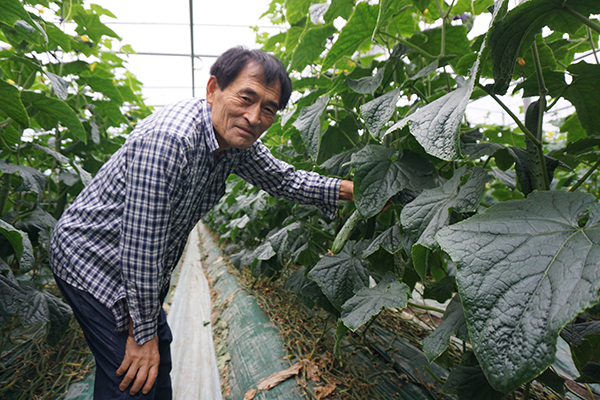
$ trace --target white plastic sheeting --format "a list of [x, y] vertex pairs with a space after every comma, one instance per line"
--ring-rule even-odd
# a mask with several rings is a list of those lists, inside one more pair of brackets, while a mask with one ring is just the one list
[[198, 231], [197, 227], [192, 230], [170, 310], [168, 316], [168, 321], [173, 334], [173, 342], [171, 346], [173, 368], [171, 373], [173, 390], [173, 400], [218, 400], [222, 399], [212, 335], [210, 291], [201, 264]]

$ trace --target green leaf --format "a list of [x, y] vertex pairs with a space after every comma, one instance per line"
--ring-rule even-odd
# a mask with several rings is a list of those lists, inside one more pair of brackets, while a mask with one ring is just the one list
[[424, 68], [419, 71], [414, 75], [408, 78], [411, 80], [416, 80], [426, 76], [436, 71], [439, 65], [439, 60], [437, 59], [435, 60]]
[[[433, 189], [426, 189], [412, 202], [408, 204], [402, 209], [401, 216], [402, 227], [415, 243], [433, 249], [438, 246], [434, 236], [440, 229], [449, 224], [451, 211], [454, 210], [460, 213], [475, 211], [479, 205], [484, 193], [486, 183], [492, 178], [482, 167], [475, 167], [471, 172], [464, 166], [457, 170], [452, 178], [441, 186]], [[471, 174], [465, 183], [461, 182], [467, 174]]]
[[443, 392], [452, 395], [458, 395], [459, 400], [479, 400], [483, 399], [490, 400], [500, 400], [505, 399], [505, 395], [495, 390], [489, 383], [480, 366], [471, 366], [455, 365], [452, 369], [444, 385]]
[[84, 83], [88, 85], [96, 92], [102, 93], [112, 101], [118, 105], [123, 105], [123, 100], [122, 95], [111, 78], [103, 78], [95, 76], [82, 76], [79, 81]]
[[[84, 128], [77, 115], [69, 106], [68, 104], [61, 100], [48, 97], [44, 94], [28, 91], [23, 91], [21, 94], [21, 98], [28, 107], [32, 107], [50, 120], [60, 121], [64, 125], [69, 128], [74, 137], [86, 143], [87, 141], [87, 133]], [[52, 126], [47, 128], [50, 129], [56, 126]]]
[[29, 117], [20, 97], [19, 89], [3, 80], [0, 80], [0, 110], [15, 121], [24, 127], [29, 127]]
[[318, 98], [315, 103], [302, 109], [293, 126], [300, 131], [304, 142], [312, 158], [316, 159], [318, 155], [321, 140], [323, 112], [325, 111], [329, 101], [329, 96], [327, 95]]
[[50, 72], [46, 72], [47, 77], [48, 77], [52, 84], [52, 87], [57, 96], [61, 100], [66, 100], [68, 95], [68, 90], [69, 84], [66, 80], [59, 76]]
[[570, 8], [587, 16], [591, 13], [600, 13], [600, 3], [583, 0], [528, 0], [513, 8], [504, 18], [494, 22], [489, 34], [488, 45], [491, 50], [494, 77], [493, 92], [497, 94], [505, 94], [511, 81], [516, 63], [522, 49], [528, 49], [533, 42], [535, 35], [541, 31], [544, 26], [564, 32], [573, 33], [571, 27], [576, 30], [582, 25], [564, 9]]
[[290, 276], [286, 282], [285, 289], [293, 291], [306, 306], [311, 310], [315, 305], [319, 305], [327, 310], [329, 309], [333, 310], [333, 308], [326, 296], [325, 296], [316, 282], [310, 279], [305, 276], [306, 271], [306, 267], [301, 267]]
[[324, 71], [330, 68], [339, 60], [343, 57], [352, 55], [367, 38], [370, 38], [373, 31], [376, 27], [379, 7], [376, 5], [370, 5], [366, 2], [361, 2], [357, 4], [355, 9], [347, 24], [343, 27], [338, 38], [329, 51], [323, 63], [322, 71]]
[[31, 270], [35, 261], [32, 245], [27, 234], [17, 229], [3, 220], [0, 219], [0, 233], [6, 237], [12, 246], [17, 258], [19, 261], [20, 269], [24, 272]]
[[340, 347], [339, 347], [344, 337], [347, 333], [349, 330], [339, 318], [338, 321], [335, 334], [336, 341], [334, 347], [334, 354], [340, 356], [341, 354]]
[[355, 0], [332, 0], [330, 5], [327, 11], [324, 16], [325, 23], [330, 23], [334, 21], [337, 17], [341, 17], [346, 20], [348, 20], [352, 14], [355, 4]]
[[0, 22], [8, 25], [13, 26], [19, 20], [24, 20], [31, 21], [29, 14], [24, 8], [20, 1], [16, 0], [3, 0], [0, 4]]
[[348, 241], [341, 252], [332, 256], [325, 255], [313, 268], [309, 273], [308, 277], [316, 282], [330, 301], [338, 310], [342, 310], [342, 305], [364, 287], [368, 286], [369, 279], [367, 270], [361, 256], [364, 248], [359, 244], [353, 241]]
[[292, 56], [291, 68], [298, 71], [302, 71], [306, 66], [314, 62], [321, 54], [325, 49], [326, 40], [333, 35], [337, 30], [332, 24], [320, 27], [316, 27], [309, 29], [298, 44]]
[[451, 336], [456, 335], [460, 340], [469, 341], [469, 336], [461, 301], [460, 300], [460, 295], [456, 294], [449, 303], [444, 313], [442, 323], [427, 337], [423, 341], [423, 350], [428, 360], [432, 362], [436, 359], [446, 350], [450, 343]]
[[558, 333], [583, 310], [598, 303], [598, 291], [600, 287], [600, 269], [597, 264], [600, 257], [600, 206], [592, 195], [580, 192], [549, 192], [533, 192], [526, 200], [510, 201], [495, 205], [482, 214], [443, 229], [436, 236], [438, 242], [457, 264], [457, 282], [471, 336], [473, 348], [489, 381], [496, 390], [506, 393], [539, 375], [554, 361]]
[[460, 148], [459, 144], [460, 128], [464, 113], [474, 87], [479, 61], [477, 61], [472, 68], [472, 77], [460, 87], [427, 105], [419, 109], [414, 113], [405, 118], [388, 129], [385, 135], [408, 124], [411, 133], [428, 153], [443, 160], [450, 161], [460, 157]]
[[313, 0], [285, 0], [285, 5], [286, 17], [287, 21], [290, 25], [294, 25], [307, 15], [310, 6]]
[[378, 69], [377, 73], [373, 76], [369, 76], [356, 79], [348, 79], [348, 86], [354, 91], [358, 93], [365, 94], [373, 94], [377, 88], [381, 85], [383, 78], [385, 70], [385, 66]]
[[355, 204], [362, 216], [367, 219], [379, 213], [390, 198], [403, 189], [421, 190], [425, 188], [435, 188], [434, 177], [435, 169], [429, 161], [422, 157], [409, 151], [405, 151], [401, 154], [391, 149], [376, 145], [369, 145], [352, 155], [352, 165], [355, 170], [354, 187]]
[[4, 174], [18, 174], [23, 180], [19, 188], [20, 191], [32, 191], [40, 195], [44, 192], [47, 178], [43, 173], [31, 167], [6, 163], [5, 161], [0, 159], [0, 171]]
[[70, 322], [72, 315], [72, 309], [59, 298], [46, 291], [40, 291], [36, 296], [41, 297], [40, 301], [45, 302], [46, 306], [48, 322], [46, 340], [50, 346], [55, 346], [63, 337], [69, 327]]
[[321, 18], [325, 15], [328, 10], [330, 6], [330, 3], [316, 3], [310, 5], [309, 10], [311, 22], [317, 26], [320, 22]]
[[387, 274], [374, 288], [363, 288], [353, 297], [348, 300], [342, 307], [342, 313], [341, 318], [344, 324], [354, 332], [373, 317], [379, 314], [383, 308], [404, 308], [407, 306], [408, 296], [410, 291], [407, 285], [396, 280], [393, 274]]
[[573, 80], [564, 94], [564, 97], [574, 105], [577, 111], [577, 116], [582, 126], [589, 135], [600, 134], [600, 114], [598, 111], [600, 104], [598, 97], [600, 90], [600, 66], [595, 64], [588, 64], [583, 61], [568, 66], [568, 71], [572, 74]]
[[383, 127], [395, 112], [397, 103], [401, 92], [396, 88], [364, 104], [360, 108], [361, 114], [369, 131], [374, 137], [379, 138], [381, 136], [380, 132]]
[[93, 42], [98, 43], [101, 41], [103, 36], [107, 36], [118, 39], [121, 39], [114, 31], [101, 22], [100, 15], [96, 14], [91, 10], [85, 10], [80, 6], [78, 7], [73, 7], [74, 11], [76, 8], [77, 12], [73, 17], [73, 19], [77, 24], [76, 31], [79, 36], [87, 35]]
[[394, 254], [403, 249], [408, 253], [411, 251], [412, 243], [406, 233], [402, 231], [400, 224], [396, 223], [374, 239], [363, 253], [363, 259], [369, 257], [381, 248], [390, 254]]

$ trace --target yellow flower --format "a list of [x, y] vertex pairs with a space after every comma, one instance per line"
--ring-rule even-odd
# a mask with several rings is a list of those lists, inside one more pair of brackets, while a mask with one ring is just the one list
[[93, 72], [97, 64], [95, 61], [92, 65], [91, 63], [90, 70]]
[[14, 85], [16, 83], [11, 79], [7, 79], [7, 82], [10, 84]]
[[80, 37], [83, 42], [89, 42], [89, 38], [87, 36], [83, 35], [81, 36]]

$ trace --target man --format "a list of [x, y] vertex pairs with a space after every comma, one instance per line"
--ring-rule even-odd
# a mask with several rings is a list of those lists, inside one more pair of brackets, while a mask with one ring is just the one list
[[274, 158], [258, 139], [274, 122], [277, 111], [284, 108], [291, 94], [291, 83], [283, 65], [276, 58], [261, 51], [239, 48], [228, 49], [213, 65], [207, 87], [206, 101], [193, 99], [168, 106], [140, 122], [121, 149], [111, 157], [58, 222], [52, 236], [50, 260], [57, 284], [72, 307], [96, 360], [95, 399], [145, 398], [171, 399], [169, 346], [171, 334], [161, 305], [168, 290], [171, 273], [182, 253], [189, 233], [203, 215], [211, 209], [224, 194], [226, 177], [233, 173], [275, 196], [319, 206], [331, 217], [337, 213], [338, 199], [353, 200], [353, 182], [329, 178], [305, 171], [295, 171], [293, 167]]

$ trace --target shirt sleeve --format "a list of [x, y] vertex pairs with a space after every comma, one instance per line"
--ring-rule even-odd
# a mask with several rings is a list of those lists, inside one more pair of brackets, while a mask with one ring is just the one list
[[128, 145], [127, 156], [126, 186], [119, 246], [119, 253], [121, 265], [121, 271], [129, 313], [133, 321], [135, 341], [140, 345], [153, 338], [157, 332], [157, 323], [160, 310], [159, 297], [160, 286], [171, 222], [171, 206], [180, 184], [182, 166], [186, 163], [178, 140], [165, 134], [150, 133], [133, 139]]
[[245, 152], [244, 159], [236, 168], [234, 172], [245, 180], [272, 195], [299, 203], [315, 205], [322, 209], [329, 218], [333, 218], [337, 215], [341, 180], [334, 178], [328, 178], [316, 173], [296, 169], [291, 165], [275, 158], [262, 142], [258, 141]]

